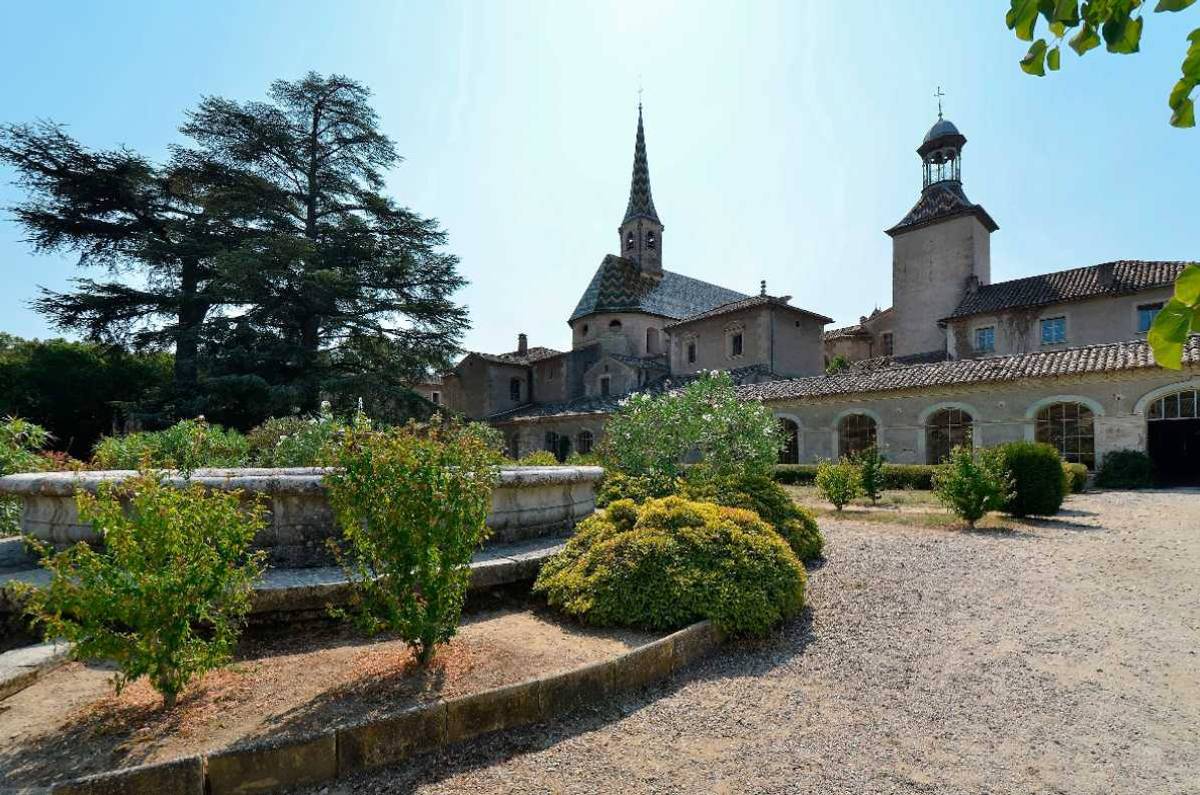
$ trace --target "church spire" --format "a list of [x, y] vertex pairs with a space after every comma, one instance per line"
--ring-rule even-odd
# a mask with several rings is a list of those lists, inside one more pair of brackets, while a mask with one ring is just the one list
[[629, 200], [623, 224], [640, 217], [660, 223], [653, 202], [650, 185], [641, 102], [638, 104], [638, 120], [631, 185]]

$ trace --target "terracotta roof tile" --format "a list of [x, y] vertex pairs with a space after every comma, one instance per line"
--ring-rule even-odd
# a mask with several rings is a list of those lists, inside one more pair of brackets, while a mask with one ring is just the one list
[[831, 318], [790, 305], [790, 296], [778, 296], [760, 295], [746, 298], [742, 298], [722, 304], [706, 311], [695, 314], [665, 326], [668, 329], [709, 318], [723, 315], [759, 306], [772, 304], [791, 311], [815, 318], [825, 323], [833, 322]]

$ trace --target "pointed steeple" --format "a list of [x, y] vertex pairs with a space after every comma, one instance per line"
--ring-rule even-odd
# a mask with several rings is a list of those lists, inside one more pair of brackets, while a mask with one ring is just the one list
[[636, 218], [645, 218], [660, 223], [652, 198], [649, 175], [641, 103], [638, 104], [638, 120], [630, 194], [626, 214], [622, 223], [626, 223]]

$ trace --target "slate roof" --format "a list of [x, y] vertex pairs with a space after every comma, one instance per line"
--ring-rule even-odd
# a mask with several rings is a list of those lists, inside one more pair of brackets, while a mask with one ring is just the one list
[[632, 172], [630, 195], [626, 213], [622, 223], [641, 217], [660, 223], [653, 201], [651, 192], [643, 124], [641, 104], [639, 102], [634, 162]]
[[824, 323], [831, 323], [832, 319], [819, 314], [790, 305], [790, 296], [778, 296], [760, 295], [740, 299], [723, 304], [706, 311], [695, 314], [665, 326], [668, 329], [706, 319], [765, 305], [775, 305], [785, 309], [818, 319]]
[[[746, 399], [769, 400], [828, 397], [967, 384], [1013, 381], [1034, 378], [1048, 378], [1144, 369], [1156, 366], [1149, 345], [1143, 340], [1129, 341], [1043, 352], [900, 366], [855, 368], [832, 376], [818, 376], [753, 384], [739, 388], [739, 396]], [[1184, 349], [1183, 362], [1185, 367], [1200, 367], [1200, 335], [1192, 335]]]
[[523, 355], [516, 351], [500, 354], [493, 354], [478, 352], [470, 352], [486, 361], [503, 364], [527, 365], [544, 359], [564, 354], [564, 352], [541, 346], [528, 347], [526, 354]]
[[571, 316], [570, 321], [598, 312], [642, 312], [678, 320], [703, 312], [733, 301], [744, 299], [746, 295], [696, 279], [665, 270], [660, 277], [643, 274], [637, 262], [613, 255], [607, 255], [597, 270]]
[[[588, 415], [604, 415], [614, 412], [623, 400], [627, 399], [632, 393], [602, 397], [582, 397], [563, 402], [529, 405], [494, 414], [486, 418], [488, 422], [504, 422], [531, 419]], [[660, 378], [635, 391], [650, 394], [656, 394], [680, 388], [700, 377], [699, 373]], [[776, 376], [766, 365], [752, 365], [728, 371], [737, 385]]]
[[1172, 284], [1179, 273], [1188, 263], [1179, 261], [1120, 260], [1096, 265], [979, 286], [974, 293], [966, 295], [954, 312], [945, 320], [985, 313], [992, 313], [1023, 307], [1030, 307], [1104, 296], [1120, 295]]
[[885, 232], [891, 236], [935, 222], [969, 214], [974, 214], [989, 231], [995, 231], [999, 227], [981, 205], [974, 204], [967, 198], [960, 182], [954, 181], [945, 181], [935, 183], [925, 188], [917, 202], [903, 219]]

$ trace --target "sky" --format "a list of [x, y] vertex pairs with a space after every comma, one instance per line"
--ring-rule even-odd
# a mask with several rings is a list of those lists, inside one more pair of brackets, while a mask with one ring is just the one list
[[[652, 190], [662, 223], [664, 268], [752, 294], [765, 279], [769, 291], [845, 324], [890, 302], [891, 240], [882, 232], [902, 218], [919, 196], [921, 172], [915, 149], [938, 115], [934, 91], [941, 86], [945, 112], [968, 139], [963, 158], [963, 187], [1000, 225], [992, 240], [993, 282], [1116, 259], [1200, 259], [1200, 131], [1171, 128], [1166, 100], [1199, 14], [1148, 14], [1141, 54], [1120, 57], [1097, 49], [1081, 59], [1064, 49], [1062, 71], [1044, 78], [1028, 77], [1016, 66], [1026, 47], [1004, 26], [1005, 0], [843, 2], [635, 2], [624, 0], [425, 2], [54, 2], [14, 4], [5, 14], [9, 35], [0, 51], [0, 122], [56, 120], [89, 147], [130, 147], [163, 159], [186, 112], [207, 94], [241, 100], [262, 99], [273, 79], [296, 79], [308, 71], [345, 74], [371, 87], [382, 128], [406, 159], [388, 177], [388, 192], [404, 205], [442, 222], [469, 286], [457, 295], [472, 317], [463, 348], [496, 352], [512, 350], [521, 331], [536, 345], [570, 348], [567, 319], [605, 253], [618, 252], [617, 229], [628, 198], [638, 99], [642, 87]], [[0, 217], [0, 330], [30, 338], [60, 335], [28, 306], [40, 286], [61, 291], [79, 271], [70, 255], [33, 255], [7, 210]], [[10, 207], [23, 197], [10, 172], [0, 165], [0, 206]]]

